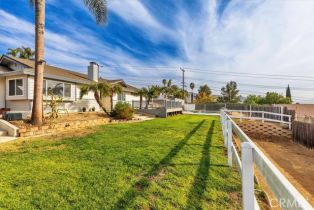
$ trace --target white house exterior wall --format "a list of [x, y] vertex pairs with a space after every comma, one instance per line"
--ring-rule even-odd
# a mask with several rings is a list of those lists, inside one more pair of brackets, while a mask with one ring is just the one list
[[11, 101], [6, 101], [6, 108], [8, 108], [12, 111], [14, 112], [17, 111], [26, 112], [30, 112], [32, 107], [32, 105], [31, 101], [27, 100], [13, 100]]
[[5, 106], [5, 78], [0, 78], [0, 108], [4, 108]]

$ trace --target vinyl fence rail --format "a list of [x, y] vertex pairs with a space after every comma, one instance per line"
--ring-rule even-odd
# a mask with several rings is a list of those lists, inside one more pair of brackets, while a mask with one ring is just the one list
[[[265, 111], [245, 110], [233, 110], [225, 109], [225, 111], [231, 115], [228, 115], [232, 118], [236, 118], [240, 119], [241, 122], [243, 118], [244, 119], [260, 120], [263, 122], [265, 121], [282, 123], [283, 124], [287, 124], [289, 128], [290, 131], [292, 123], [291, 120], [292, 119], [291, 115], [279, 113], [269, 112]], [[239, 115], [234, 115], [230, 114], [231, 113], [234, 113], [232, 112], [239, 113]], [[273, 117], [273, 116], [277, 116], [278, 117]]]
[[[301, 194], [287, 179], [265, 155], [240, 128], [231, 118], [231, 117], [226, 110], [221, 110], [220, 114], [224, 140], [224, 144], [228, 152], [228, 164], [231, 168], [234, 161], [238, 168], [242, 181], [243, 207], [244, 210], [255, 210], [260, 209], [256, 200], [254, 192], [254, 164], [260, 173], [264, 178], [269, 188], [276, 198], [276, 205], [282, 209], [295, 209], [312, 210], [313, 208], [305, 198]], [[237, 135], [241, 142], [241, 159], [238, 153], [235, 145], [232, 140], [232, 136], [233, 132]]]

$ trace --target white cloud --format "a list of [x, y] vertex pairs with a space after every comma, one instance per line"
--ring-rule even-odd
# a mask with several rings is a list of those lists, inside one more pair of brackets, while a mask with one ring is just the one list
[[[314, 76], [314, 2], [291, 0], [287, 1], [257, 0], [253, 1], [233, 0], [227, 7], [220, 19], [216, 16], [217, 1], [203, 1], [203, 7], [195, 17], [188, 8], [181, 8], [174, 17], [174, 23], [172, 28], [159, 22], [157, 17], [139, 1], [129, 1], [115, 0], [109, 2], [109, 9], [120, 17], [128, 24], [139, 29], [154, 42], [174, 42], [181, 50], [182, 56], [173, 56], [161, 51], [151, 64], [144, 60], [137, 59], [122, 49], [110, 46], [90, 29], [81, 27], [79, 31], [76, 30], [77, 24], [72, 22], [64, 24], [65, 35], [48, 30], [46, 34], [47, 52], [47, 58], [53, 63], [83, 71], [88, 60], [96, 60], [114, 66], [123, 66], [124, 72], [132, 76], [138, 75], [138, 79], [132, 81], [144, 84], [150, 81], [160, 80], [165, 77], [172, 78], [179, 84], [181, 75], [178, 66], [205, 69], [223, 71], [294, 75]], [[253, 78], [233, 76], [224, 73], [218, 74], [188, 71], [186, 73], [188, 82], [192, 81], [200, 85], [208, 80], [227, 81], [232, 79], [238, 81], [243, 92], [264, 92], [274, 90], [271, 88], [267, 89], [254, 88], [241, 85], [247, 83], [252, 84], [285, 86], [289, 83], [295, 96], [313, 98], [312, 93], [293, 89], [295, 87], [308, 87], [312, 83], [303, 81], [273, 80], [262, 78]], [[15, 42], [19, 45], [33, 43], [33, 24], [18, 18], [0, 9], [0, 43], [12, 46]], [[107, 77], [120, 76], [115, 68], [103, 67]], [[164, 69], [144, 70], [135, 67], [153, 67], [160, 66], [175, 67], [168, 71]], [[218, 89], [223, 84], [208, 82], [210, 86]], [[132, 46], [121, 41], [121, 45], [132, 52]], [[75, 1], [79, 7], [83, 7], [81, 1]], [[56, 1], [52, 0], [50, 4], [56, 4]], [[284, 89], [278, 91], [283, 93]]]
[[160, 37], [166, 36], [170, 36], [170, 37], [174, 35], [170, 29], [158, 22], [156, 18], [152, 16], [152, 15], [148, 10], [141, 2], [136, 0], [130, 1], [113, 0], [108, 2], [109, 6], [109, 10], [113, 12], [119, 16], [126, 22], [130, 24], [143, 30], [144, 33], [148, 34], [150, 38], [154, 40], [156, 39], [160, 40]]

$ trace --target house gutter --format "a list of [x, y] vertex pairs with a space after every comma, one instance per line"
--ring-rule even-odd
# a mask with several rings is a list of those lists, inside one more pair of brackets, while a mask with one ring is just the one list
[[[51, 79], [61, 81], [74, 83], [87, 84], [91, 84], [92, 82], [83, 81], [83, 80], [70, 79], [60, 76], [53, 75], [49, 74], [44, 74], [44, 78], [47, 79]], [[27, 75], [34, 76], [34, 70], [32, 69], [26, 69], [22, 70], [9, 72], [6, 72], [0, 75], [0, 77], [5, 76], [13, 76], [22, 75]]]

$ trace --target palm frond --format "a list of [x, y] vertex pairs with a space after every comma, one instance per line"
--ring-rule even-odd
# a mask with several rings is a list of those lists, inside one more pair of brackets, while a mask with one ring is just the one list
[[85, 85], [84, 85], [80, 87], [80, 99], [82, 99], [84, 95], [87, 95], [90, 89], [89, 87], [91, 86]]
[[97, 24], [102, 24], [107, 22], [107, 15], [108, 11], [107, 8], [107, 4], [106, 0], [83, 0], [84, 3], [93, 14], [95, 16]]

